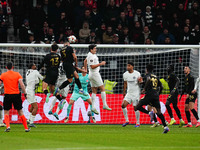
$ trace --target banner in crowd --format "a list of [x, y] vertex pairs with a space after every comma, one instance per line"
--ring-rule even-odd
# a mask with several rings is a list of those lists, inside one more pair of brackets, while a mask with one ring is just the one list
[[[97, 94], [95, 106], [97, 110], [99, 113], [99, 115], [94, 115], [95, 119], [96, 119], [96, 123], [101, 124], [121, 124], [125, 122], [121, 106], [123, 99], [123, 95], [121, 94], [107, 94], [107, 100], [108, 106], [112, 108], [112, 111], [105, 110], [103, 109], [103, 105], [100, 94]], [[38, 112], [35, 119], [35, 123], [64, 123], [64, 120], [67, 114], [67, 110], [69, 99], [71, 95], [71, 94], [68, 95], [66, 104], [65, 104], [63, 108], [59, 113], [59, 120], [56, 119], [53, 115], [49, 115], [48, 112], [49, 112], [52, 101], [55, 97], [51, 95], [49, 102], [45, 104], [45, 95], [43, 94], [36, 94], [37, 101], [38, 105]], [[80, 97], [74, 104], [72, 107], [68, 123], [87, 123], [89, 119], [88, 115], [87, 115], [89, 110], [90, 112], [90, 107], [87, 102], [84, 102]], [[161, 110], [165, 117], [168, 122], [170, 121], [170, 118], [167, 112], [165, 105], [167, 98], [168, 95], [162, 94], [160, 97]], [[134, 109], [132, 105], [128, 105], [127, 109], [128, 111], [128, 115], [130, 122], [131, 123], [135, 124], [136, 122]], [[178, 103], [178, 107], [179, 107], [184, 121], [187, 122], [186, 119], [185, 112], [184, 108], [186, 95], [182, 95], [182, 100]], [[23, 106], [23, 111], [26, 118], [29, 119], [29, 117], [30, 111], [29, 113], [30, 106], [27, 100], [24, 99], [24, 96], [22, 96]], [[10, 117], [11, 123], [21, 123], [17, 114], [16, 110], [12, 109], [10, 112]], [[140, 113], [140, 123], [143, 124], [151, 124], [149, 115], [142, 113]], [[177, 125], [179, 122], [179, 120], [173, 109], [174, 118], [177, 120]], [[58, 99], [53, 110], [54, 113], [59, 103]], [[192, 119], [192, 123], [195, 125], [196, 121], [193, 116], [193, 115], [191, 115]], [[3, 100], [3, 96], [0, 96], [0, 103], [2, 104]], [[197, 108], [197, 104], [195, 102], [195, 109]], [[143, 96], [145, 95], [141, 95], [141, 97]], [[161, 122], [159, 119], [158, 120]]]

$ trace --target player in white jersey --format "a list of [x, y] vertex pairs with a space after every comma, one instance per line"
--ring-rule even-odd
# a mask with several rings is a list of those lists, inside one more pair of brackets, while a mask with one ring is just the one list
[[199, 87], [200, 80], [200, 76], [199, 78], [197, 78], [194, 89], [193, 89], [192, 93], [195, 94], [197, 91], [198, 86]]
[[103, 60], [100, 64], [98, 58], [96, 54], [97, 50], [96, 45], [92, 44], [90, 45], [89, 46], [89, 52], [86, 59], [85, 59], [84, 63], [84, 67], [87, 68], [87, 64], [88, 64], [89, 70], [89, 78], [92, 90], [92, 97], [91, 95], [92, 101], [92, 111], [94, 108], [94, 106], [97, 92], [98, 88], [101, 90], [101, 96], [103, 103], [103, 109], [109, 110], [111, 111], [112, 109], [108, 107], [106, 100], [106, 96], [105, 89], [101, 76], [99, 72], [100, 68], [100, 66], [104, 65], [107, 63], [104, 61]]
[[[140, 97], [140, 88], [139, 83], [143, 83], [141, 82], [143, 81], [141, 75], [138, 71], [134, 70], [134, 64], [132, 62], [128, 62], [127, 66], [127, 70], [123, 75], [124, 83], [123, 94], [124, 100], [123, 98], [122, 107], [121, 105], [123, 112], [124, 116], [126, 120], [126, 124], [125, 122], [122, 126], [124, 127], [129, 124], [129, 121], [127, 113], [127, 108], [126, 108], [128, 104], [133, 104], [135, 110], [135, 108], [139, 101]], [[136, 117], [137, 122], [136, 123], [135, 127], [140, 127], [140, 120], [139, 122], [140, 117], [140, 113], [137, 109], [137, 111], [135, 111]], [[127, 95], [126, 92], [126, 88], [127, 90]]]
[[43, 80], [43, 78], [41, 74], [36, 70], [37, 68], [35, 64], [33, 63], [31, 64], [30, 64], [29, 68], [26, 74], [26, 81], [27, 87], [26, 85], [27, 100], [31, 105], [30, 112], [30, 116], [28, 121], [26, 122], [28, 122], [30, 127], [36, 127], [33, 123], [35, 119], [35, 117], [37, 113], [38, 107], [37, 100], [35, 96], [35, 88], [36, 84], [40, 83], [39, 82], [39, 79]]
[[[50, 109], [51, 110], [47, 113], [50, 115], [52, 114], [57, 118], [55, 119], [59, 120], [58, 114], [60, 110], [61, 110], [66, 102], [66, 98], [68, 94], [69, 90], [69, 85], [67, 86], [63, 89], [61, 89], [59, 93], [62, 95], [62, 99], [59, 104], [55, 113], [52, 112], [53, 108], [55, 105], [57, 99], [56, 96], [52, 102]], [[63, 63], [60, 63], [59, 69], [59, 73], [58, 80], [57, 79], [56, 87], [59, 87], [63, 82], [67, 80], [67, 78], [64, 70], [63, 69]]]

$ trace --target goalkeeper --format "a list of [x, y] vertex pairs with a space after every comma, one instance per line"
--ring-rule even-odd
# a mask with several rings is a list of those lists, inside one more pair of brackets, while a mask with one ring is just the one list
[[[78, 100], [80, 98], [82, 98], [82, 100], [86, 101], [90, 104], [90, 108], [92, 112], [92, 119], [94, 123], [96, 123], [95, 116], [94, 118], [94, 113], [98, 115], [99, 114], [96, 109], [97, 108], [93, 108], [92, 110], [92, 102], [90, 96], [88, 92], [88, 88], [87, 88], [89, 81], [88, 74], [84, 72], [78, 74], [79, 76], [80, 81], [83, 89], [84, 93], [88, 95], [84, 95], [79, 93], [79, 89], [76, 83], [75, 85], [72, 96], [71, 96], [69, 104], [67, 108], [67, 116], [65, 120], [64, 121], [66, 124], [69, 120], [69, 117], [71, 109], [72, 106], [74, 102]], [[85, 70], [85, 68], [83, 67], [80, 69]]]

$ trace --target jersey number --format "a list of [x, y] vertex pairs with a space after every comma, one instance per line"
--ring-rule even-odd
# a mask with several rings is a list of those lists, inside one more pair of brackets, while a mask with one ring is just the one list
[[152, 78], [151, 80], [154, 88], [157, 88], [158, 82], [159, 81], [155, 78]]
[[50, 59], [52, 60], [50, 60], [52, 64], [52, 66], [57, 66], [59, 63], [59, 58], [57, 57], [53, 58]]

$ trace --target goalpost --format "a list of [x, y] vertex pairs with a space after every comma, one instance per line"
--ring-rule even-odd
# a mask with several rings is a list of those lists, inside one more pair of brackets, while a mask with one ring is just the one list
[[[100, 72], [103, 80], [108, 80], [116, 83], [111, 94], [107, 94], [107, 104], [114, 110], [110, 111], [102, 110], [102, 102], [100, 94], [97, 94], [96, 106], [100, 114], [95, 116], [97, 123], [104, 124], [121, 124], [125, 122], [121, 106], [123, 98], [122, 94], [123, 90], [123, 74], [126, 70], [126, 65], [129, 60], [134, 63], [135, 67], [134, 69], [140, 72], [144, 77], [146, 65], [150, 63], [154, 65], [154, 73], [164, 82], [167, 80], [166, 69], [169, 64], [173, 64], [175, 67], [175, 73], [177, 74], [181, 81], [179, 88], [179, 94], [182, 91], [184, 82], [184, 74], [183, 70], [185, 65], [189, 65], [191, 68], [191, 73], [196, 80], [200, 73], [200, 60], [199, 62], [200, 55], [199, 51], [200, 47], [199, 45], [97, 45], [97, 54], [99, 58], [99, 61], [106, 61], [106, 65], [101, 67]], [[14, 64], [14, 70], [19, 72], [23, 77], [25, 83], [25, 74], [29, 64], [33, 62], [38, 66], [46, 53], [50, 52], [50, 44], [0, 44], [0, 67], [1, 65], [0, 73], [1, 73], [6, 71], [5, 66], [8, 61], [12, 61]], [[49, 103], [45, 103], [45, 95], [41, 92], [41, 84], [36, 90], [37, 99], [39, 107], [37, 116], [36, 117], [36, 123], [64, 123], [64, 119], [66, 116], [69, 99], [71, 94], [68, 95], [66, 103], [62, 111], [59, 112], [59, 121], [53, 116], [48, 114], [53, 96], [50, 97]], [[87, 113], [89, 110], [88, 104], [79, 99], [72, 108], [69, 123], [87, 123], [88, 119]], [[85, 58], [86, 58], [88, 51], [88, 45], [72, 44], [71, 46], [75, 49], [78, 59], [78, 66], [81, 67]], [[164, 105], [167, 98], [168, 92], [167, 87], [160, 96], [160, 98], [162, 109], [167, 121], [171, 121]], [[129, 119], [131, 123], [136, 123], [135, 114], [132, 106], [131, 105], [127, 107]], [[184, 109], [185, 95], [184, 95], [178, 105], [180, 109], [183, 120], [187, 122]], [[23, 99], [23, 110], [27, 119], [29, 118], [29, 105], [22, 95]], [[141, 124], [150, 124], [150, 119], [148, 115], [140, 113], [140, 118]], [[11, 122], [18, 123], [19, 120], [16, 111], [12, 110], [11, 113]], [[195, 104], [195, 108], [198, 109], [198, 113], [200, 117], [200, 99]], [[173, 110], [173, 115], [179, 124], [178, 118]], [[192, 123], [197, 123], [192, 114]], [[3, 100], [2, 94], [0, 97], [0, 104]], [[45, 70], [42, 70], [41, 73], [44, 74]], [[88, 88], [90, 93], [92, 88]], [[199, 98], [200, 91], [199, 89], [198, 96]], [[58, 45], [61, 47], [64, 45]], [[56, 104], [57, 107], [58, 102]]]

